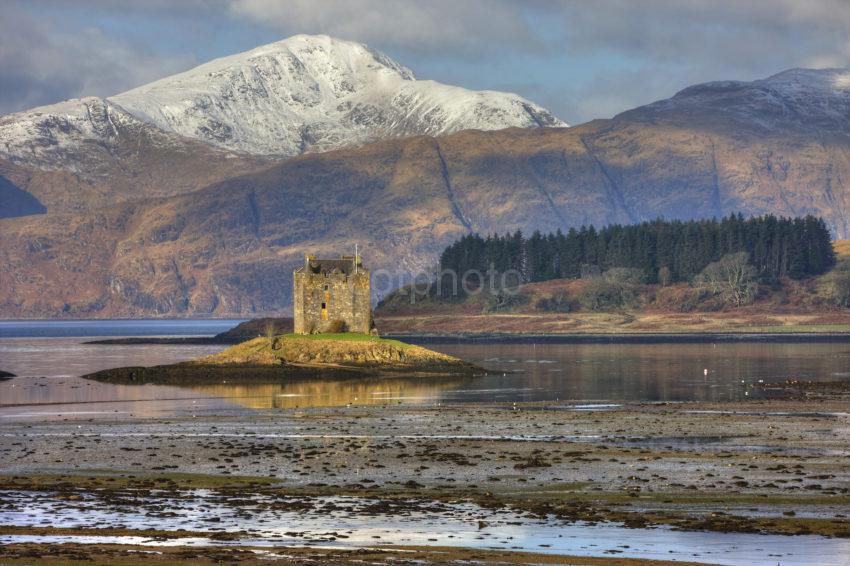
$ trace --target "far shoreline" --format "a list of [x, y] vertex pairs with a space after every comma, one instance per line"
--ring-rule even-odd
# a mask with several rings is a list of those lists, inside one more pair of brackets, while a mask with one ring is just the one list
[[[812, 325], [813, 331], [802, 330], [800, 324], [783, 332], [779, 324], [774, 332], [766, 328], [732, 328], [721, 331], [697, 331], [689, 330], [660, 332], [623, 330], [576, 332], [539, 332], [504, 329], [500, 332], [476, 332], [467, 330], [429, 332], [426, 328], [408, 331], [398, 328], [379, 333], [384, 338], [420, 344], [530, 343], [553, 344], [691, 344], [726, 343], [850, 343], [850, 324]], [[256, 319], [217, 319], [221, 321], [234, 321], [236, 326], [215, 335], [170, 335], [166, 334], [114, 335], [110, 337], [78, 335], [86, 345], [104, 345], [131, 346], [135, 345], [230, 346], [263, 334], [262, 326], [268, 321], [273, 321], [284, 331], [291, 326], [291, 318], [260, 318]], [[66, 319], [36, 319], [25, 320], [1, 320], [0, 323], [68, 323]], [[176, 318], [161, 321], [186, 322], [194, 320], [208, 322], [212, 319]], [[117, 322], [119, 319], [83, 319], [78, 322]], [[147, 321], [152, 319], [121, 319], [122, 322]], [[49, 334], [32, 337], [49, 337]], [[379, 317], [378, 328], [382, 326]]]
[[[729, 332], [729, 333], [598, 333], [591, 334], [523, 333], [395, 333], [380, 334], [382, 338], [421, 344], [437, 344], [514, 343], [519, 344], [534, 343], [557, 344], [690, 344], [725, 343], [850, 343], [850, 332], [820, 332], [802, 333], [798, 332], [776, 333]], [[238, 343], [214, 337], [152, 337], [125, 337], [86, 341], [84, 345], [219, 345], [226, 346]]]
[[549, 333], [492, 333], [422, 334], [388, 333], [381, 336], [394, 340], [433, 344], [444, 343], [536, 343], [563, 344], [693, 344], [716, 343], [833, 343], [850, 342], [850, 332], [766, 333], [728, 332], [730, 333], [606, 333], [567, 334]]

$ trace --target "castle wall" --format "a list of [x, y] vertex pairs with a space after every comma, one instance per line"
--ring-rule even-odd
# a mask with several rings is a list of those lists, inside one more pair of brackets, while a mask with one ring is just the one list
[[349, 275], [328, 273], [295, 272], [293, 294], [295, 332], [303, 334], [325, 332], [335, 320], [345, 321], [348, 332], [368, 333], [371, 328], [371, 305], [370, 278], [368, 270], [361, 268], [358, 273]]
[[294, 332], [297, 334], [303, 334], [307, 333], [304, 309], [306, 284], [305, 281], [306, 275], [297, 271], [293, 275], [293, 305], [294, 311], [293, 315], [294, 325]]

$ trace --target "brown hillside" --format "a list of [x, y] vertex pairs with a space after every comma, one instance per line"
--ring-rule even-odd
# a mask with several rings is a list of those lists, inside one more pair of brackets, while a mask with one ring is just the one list
[[511, 129], [493, 132], [467, 131], [440, 138], [416, 137], [291, 159], [254, 174], [237, 176], [188, 194], [126, 203], [100, 210], [67, 216], [52, 214], [0, 221], [0, 316], [246, 315], [287, 311], [290, 300], [291, 270], [305, 251], [336, 255], [358, 243], [369, 268], [411, 272], [431, 267], [443, 247], [468, 231], [493, 232], [566, 229], [574, 225], [637, 221], [662, 216], [669, 218], [711, 217], [732, 213], [822, 214], [838, 237], [848, 236], [846, 179], [850, 179], [850, 141], [824, 124], [812, 126], [776, 116], [751, 98], [740, 100], [726, 96], [724, 105], [686, 96], [631, 111], [620, 116], [567, 129]]

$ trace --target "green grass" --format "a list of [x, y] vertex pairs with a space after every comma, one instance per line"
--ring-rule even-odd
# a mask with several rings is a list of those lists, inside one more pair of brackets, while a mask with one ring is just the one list
[[317, 341], [326, 340], [346, 342], [367, 342], [371, 343], [392, 345], [404, 349], [409, 348], [410, 345], [400, 341], [381, 338], [370, 334], [347, 332], [345, 333], [338, 333], [298, 334], [291, 333], [280, 336], [284, 339], [295, 340], [304, 340]]

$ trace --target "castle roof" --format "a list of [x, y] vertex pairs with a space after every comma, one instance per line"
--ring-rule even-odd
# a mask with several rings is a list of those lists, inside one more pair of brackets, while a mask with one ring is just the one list
[[[343, 257], [336, 259], [322, 259], [310, 258], [306, 260], [305, 266], [299, 267], [296, 271], [304, 271], [305, 269], [314, 274], [340, 274], [349, 275], [355, 272], [355, 257]], [[363, 270], [362, 264], [358, 269]]]

